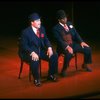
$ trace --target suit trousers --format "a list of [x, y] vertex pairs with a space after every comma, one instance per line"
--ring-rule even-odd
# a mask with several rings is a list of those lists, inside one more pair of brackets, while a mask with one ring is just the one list
[[[41, 50], [40, 51], [39, 61], [41, 59], [45, 60], [49, 62], [49, 65], [48, 76], [51, 75], [57, 74], [58, 70], [58, 54], [57, 53], [53, 53], [53, 54], [50, 58], [47, 56], [45, 51]], [[33, 61], [31, 56], [27, 55], [26, 54], [24, 58], [28, 60], [30, 64], [31, 69], [33, 77], [35, 78], [33, 79], [40, 79], [39, 67], [39, 63], [41, 62], [37, 61]]]
[[[86, 47], [82, 48], [80, 44], [76, 43], [74, 43], [70, 45], [73, 49], [74, 54], [75, 53], [79, 53], [77, 52], [85, 54], [84, 55], [84, 62], [85, 64], [89, 64], [92, 63], [92, 56], [91, 51], [91, 47]], [[69, 65], [69, 63], [71, 59], [73, 56], [73, 55], [66, 50], [67, 51], [64, 51], [65, 56], [64, 59], [64, 63], [62, 71], [65, 70], [66, 70], [66, 69]]]

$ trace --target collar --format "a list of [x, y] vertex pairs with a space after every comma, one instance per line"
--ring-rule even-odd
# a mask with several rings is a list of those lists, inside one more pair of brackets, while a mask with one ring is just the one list
[[[64, 27], [64, 23], [63, 25], [60, 21], [59, 23], [60, 25]], [[66, 23], [65, 25], [67, 26]]]
[[33, 31], [34, 31], [35, 35], [37, 32], [37, 28], [36, 28], [33, 26], [31, 26]]

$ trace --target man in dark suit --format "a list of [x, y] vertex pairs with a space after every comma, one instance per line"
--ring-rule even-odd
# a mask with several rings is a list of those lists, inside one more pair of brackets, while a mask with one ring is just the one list
[[60, 10], [57, 12], [57, 16], [58, 24], [55, 26], [54, 26], [53, 30], [54, 36], [57, 42], [57, 49], [58, 55], [62, 53], [65, 55], [64, 59], [64, 63], [61, 74], [64, 78], [67, 74], [66, 73], [67, 66], [68, 68], [69, 63], [75, 52], [79, 52], [84, 54], [84, 63], [82, 64], [82, 68], [86, 69], [88, 71], [92, 71], [92, 69], [88, 67], [89, 66], [87, 65], [92, 63], [91, 54], [91, 49], [88, 44], [85, 43], [80, 36], [70, 21], [67, 21], [67, 17], [65, 12], [64, 10]]
[[29, 17], [29, 19], [31, 24], [32, 25], [22, 31], [21, 40], [21, 45], [22, 51], [23, 51], [21, 55], [22, 55], [23, 59], [25, 59], [29, 61], [33, 77], [34, 77], [34, 82], [36, 86], [40, 86], [41, 84], [40, 78], [40, 74], [38, 70], [39, 70], [39, 60], [41, 59], [48, 60], [49, 62], [49, 66], [48, 75], [47, 79], [55, 82], [56, 80], [57, 82], [56, 72], [57, 74], [58, 61], [58, 57], [57, 53], [54, 53], [52, 49], [52, 47], [46, 35], [45, 29], [44, 28], [41, 24], [40, 16], [36, 13], [32, 13]]

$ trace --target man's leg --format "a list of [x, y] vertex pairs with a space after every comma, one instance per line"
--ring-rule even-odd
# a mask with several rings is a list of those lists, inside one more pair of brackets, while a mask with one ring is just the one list
[[72, 54], [67, 51], [66, 52], [64, 55], [64, 62], [63, 67], [61, 72], [61, 76], [64, 77], [66, 77], [67, 76], [66, 71], [67, 67], [68, 69], [69, 63], [70, 61], [73, 56]]
[[31, 61], [30, 64], [31, 69], [33, 77], [35, 78], [33, 79], [40, 80], [39, 67], [39, 61]]
[[50, 75], [54, 75], [58, 73], [58, 57], [57, 53], [54, 53], [49, 59], [49, 70], [48, 74]]
[[74, 52], [79, 52], [84, 54], [84, 62], [82, 66], [82, 68], [85, 68], [86, 70], [91, 72], [93, 70], [87, 66], [92, 63], [92, 58], [91, 54], [92, 56], [91, 49], [90, 47], [86, 47], [82, 48], [79, 44], [74, 44], [74, 48], [73, 46]]
[[40, 80], [39, 67], [39, 61], [33, 61], [31, 56], [27, 55], [24, 55], [24, 59], [29, 62], [32, 74], [32, 75], [34, 79], [34, 83], [36, 86], [40, 86], [41, 84]]
[[56, 76], [55, 76], [58, 72], [58, 57], [57, 53], [53, 53], [53, 55], [49, 58], [44, 51], [41, 51], [40, 56], [40, 58], [45, 60], [49, 61], [49, 66], [48, 75], [48, 79], [50, 79], [52, 81], [56, 81]]

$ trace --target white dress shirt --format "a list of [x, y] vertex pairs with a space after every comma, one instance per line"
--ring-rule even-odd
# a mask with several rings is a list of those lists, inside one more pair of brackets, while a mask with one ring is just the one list
[[65, 25], [59, 22], [60, 25], [64, 27], [64, 28], [68, 33], [69, 29], [67, 25], [66, 23]]
[[37, 31], [38, 29], [32, 26], [32, 30], [33, 30], [36, 35], [37, 33]]

